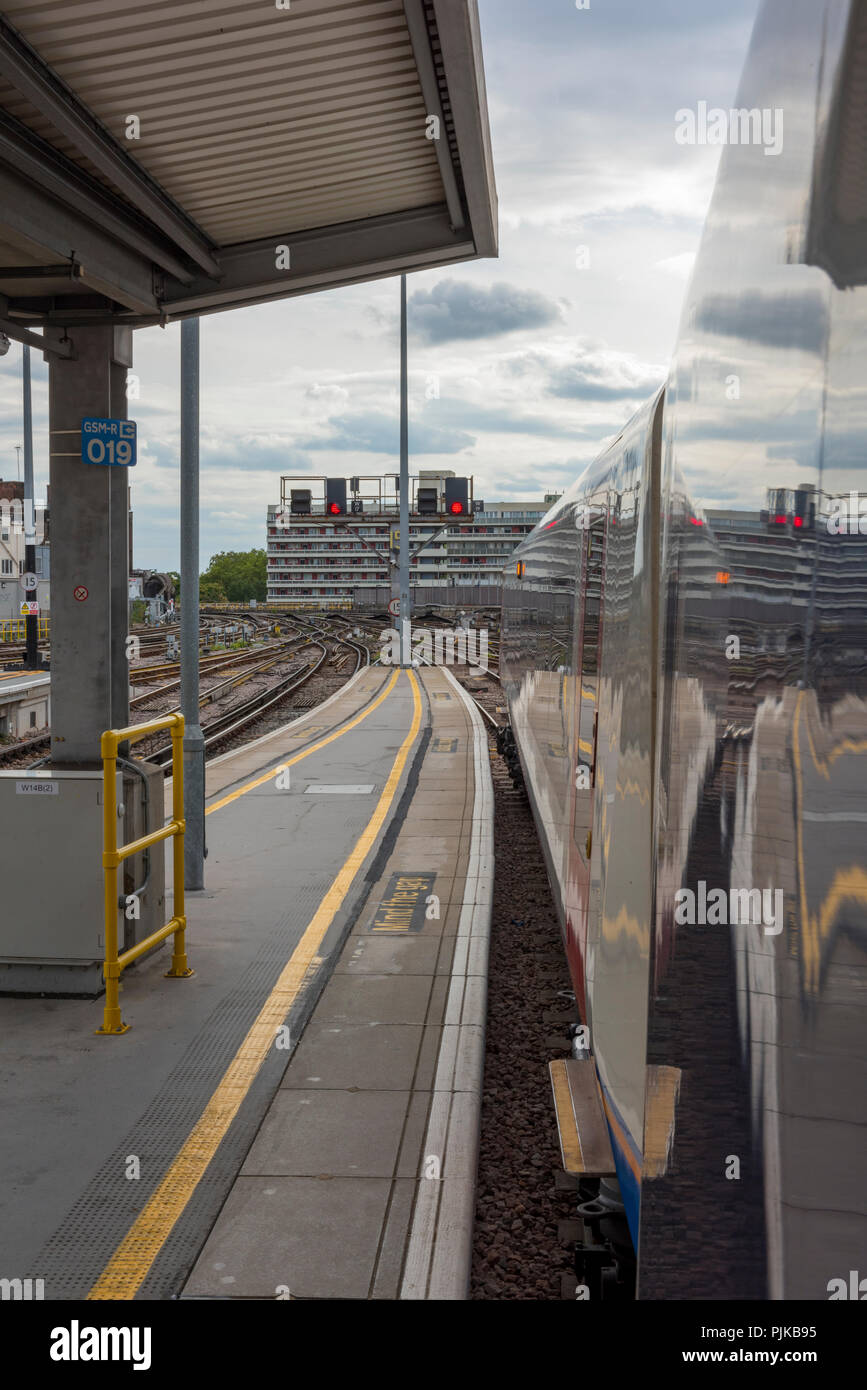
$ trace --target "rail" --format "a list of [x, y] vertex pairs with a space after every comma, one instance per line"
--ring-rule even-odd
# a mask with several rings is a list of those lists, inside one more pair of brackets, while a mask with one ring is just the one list
[[[183, 757], [184, 717], [177, 712], [143, 724], [104, 732], [101, 741], [103, 768], [103, 847], [105, 927], [105, 1000], [103, 1024], [96, 1032], [105, 1035], [125, 1034], [129, 1026], [122, 1021], [119, 1003], [119, 980], [123, 969], [169, 936], [174, 935], [172, 965], [165, 978], [184, 978], [194, 974], [188, 965], [185, 951], [184, 872]], [[167, 825], [123, 846], [117, 846], [117, 805], [116, 776], [119, 744], [132, 742], [165, 729], [172, 731], [172, 818]], [[167, 924], [122, 953], [118, 954], [118, 868], [123, 861], [136, 853], [174, 836], [173, 862], [174, 915]]]

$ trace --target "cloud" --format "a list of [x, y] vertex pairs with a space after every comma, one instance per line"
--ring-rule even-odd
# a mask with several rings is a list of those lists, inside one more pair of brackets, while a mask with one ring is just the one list
[[[557, 343], [510, 355], [502, 361], [503, 374], [521, 379], [524, 393], [535, 392], [537, 403], [542, 406], [544, 396], [590, 402], [632, 401], [638, 404], [653, 394], [666, 375], [666, 368], [661, 364], [644, 362], [632, 354], [616, 351], [597, 341], [585, 339], [574, 342]], [[549, 413], [547, 417], [553, 435], [559, 432]], [[598, 431], [598, 422], [592, 427]]]
[[556, 397], [588, 401], [641, 400], [651, 395], [661, 383], [663, 373], [649, 369], [644, 371], [622, 367], [618, 371], [606, 373], [593, 363], [583, 363], [579, 361], [552, 373], [548, 389], [550, 394]]
[[554, 300], [534, 290], [525, 290], [502, 281], [486, 287], [452, 279], [439, 282], [429, 290], [418, 290], [410, 297], [408, 314], [411, 331], [428, 343], [439, 343], [456, 340], [488, 338], [515, 331], [546, 327], [563, 321], [561, 310]]
[[740, 339], [746, 346], [757, 344], [818, 354], [824, 349], [828, 332], [828, 309], [825, 297], [819, 289], [806, 289], [800, 292], [778, 293], [751, 292], [748, 296], [708, 295], [701, 301], [695, 323], [699, 330]]
[[655, 262], [655, 268], [683, 280], [689, 279], [695, 262], [696, 254], [693, 250], [661, 259]]
[[[608, 421], [601, 426], [597, 421], [583, 420], [579, 421], [568, 411], [557, 416], [548, 411], [523, 412], [511, 408], [505, 404], [489, 403], [476, 399], [443, 400], [436, 406], [447, 422], [457, 427], [464, 426], [486, 435], [524, 435], [541, 437], [575, 439], [583, 438], [594, 439], [609, 429], [621, 427]], [[411, 452], [415, 451], [415, 425], [411, 422], [410, 444]]]
[[[399, 452], [399, 420], [396, 412], [392, 414], [371, 411], [346, 414], [330, 418], [328, 432], [300, 440], [299, 448], [310, 450], [327, 449], [389, 455], [396, 458]], [[445, 428], [420, 420], [410, 420], [410, 447], [413, 454], [454, 454], [471, 447], [477, 442], [474, 436], [459, 428]], [[466, 413], [471, 416], [471, 406]]]
[[324, 409], [326, 415], [330, 410], [345, 406], [349, 400], [349, 392], [343, 387], [335, 383], [322, 383], [317, 381], [306, 388], [304, 395], [308, 401]]

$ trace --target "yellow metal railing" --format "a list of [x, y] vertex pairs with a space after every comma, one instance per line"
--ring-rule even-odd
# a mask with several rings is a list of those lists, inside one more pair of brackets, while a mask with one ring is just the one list
[[[183, 756], [184, 717], [179, 714], [171, 714], [147, 723], [103, 733], [101, 743], [103, 766], [104, 832], [103, 863], [105, 874], [104, 900], [105, 914], [105, 1001], [103, 1026], [95, 1031], [100, 1034], [123, 1034], [129, 1026], [122, 1021], [119, 1003], [119, 983], [121, 970], [170, 935], [174, 934], [172, 965], [165, 978], [183, 978], [192, 975], [185, 952], [184, 871]], [[169, 729], [172, 741], [172, 818], [167, 825], [121, 847], [117, 845], [117, 805], [116, 776], [118, 748], [121, 743], [133, 743], [144, 736]], [[118, 868], [125, 859], [170, 837], [174, 837], [173, 864], [174, 915], [168, 923], [123, 953], [118, 954]]]
[[[0, 642], [10, 642], [23, 643], [26, 639], [26, 618], [22, 617], [0, 619]], [[47, 641], [49, 634], [49, 617], [40, 615], [37, 619], [38, 633], [38, 641]]]

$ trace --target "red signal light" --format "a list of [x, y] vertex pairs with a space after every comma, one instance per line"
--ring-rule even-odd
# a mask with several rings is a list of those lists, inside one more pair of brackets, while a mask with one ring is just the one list
[[341, 509], [338, 503], [332, 502], [329, 507], [329, 510], [332, 515], [338, 515], [341, 513]]
[[787, 519], [784, 514], [775, 514], [774, 521], [776, 525], [785, 525]]
[[451, 513], [456, 515], [463, 513], [463, 504], [458, 501], [451, 502], [450, 509]]
[[796, 528], [801, 528], [803, 525], [803, 519], [798, 516], [793, 516], [793, 526]]

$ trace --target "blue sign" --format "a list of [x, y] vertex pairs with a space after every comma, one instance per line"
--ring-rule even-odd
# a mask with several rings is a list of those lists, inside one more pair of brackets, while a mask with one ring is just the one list
[[136, 454], [136, 424], [132, 421], [115, 419], [83, 418], [81, 425], [81, 458], [84, 463], [108, 466], [135, 466], [137, 461]]

